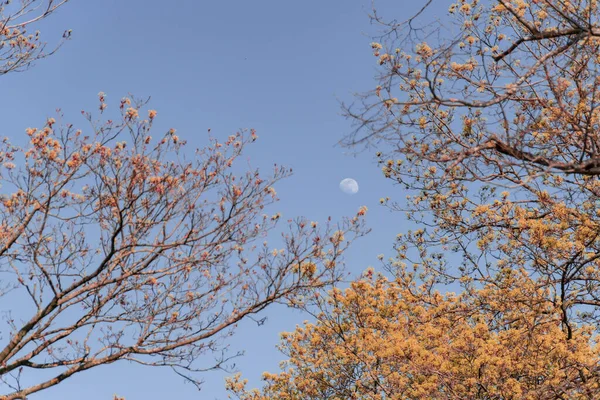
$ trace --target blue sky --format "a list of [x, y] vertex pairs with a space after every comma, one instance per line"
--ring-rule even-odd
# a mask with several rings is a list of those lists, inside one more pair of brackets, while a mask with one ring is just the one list
[[[373, 233], [358, 242], [347, 254], [347, 269], [355, 275], [376, 262], [377, 253], [389, 255], [394, 235], [410, 228], [400, 214], [391, 214], [379, 204], [379, 197], [388, 196], [400, 200], [406, 195], [383, 178], [370, 151], [353, 156], [335, 144], [351, 127], [340, 115], [339, 100], [351, 100], [353, 93], [373, 88], [376, 63], [370, 52], [370, 35], [376, 33], [367, 16], [370, 6], [369, 0], [287, 1], [263, 0], [255, 1], [129, 0], [71, 1], [55, 16], [45, 21], [39, 28], [48, 41], [59, 38], [65, 29], [73, 29], [73, 38], [53, 57], [43, 61], [27, 72], [2, 77], [0, 103], [2, 119], [0, 135], [19, 139], [27, 126], [40, 126], [59, 107], [66, 113], [66, 120], [84, 128], [86, 123], [78, 111], [96, 109], [98, 91], [107, 93], [109, 106], [117, 108], [119, 99], [129, 93], [139, 96], [152, 96], [151, 107], [158, 110], [158, 129], [176, 128], [179, 135], [194, 147], [204, 146], [208, 127], [216, 136], [224, 137], [242, 128], [255, 128], [260, 139], [246, 154], [251, 164], [266, 172], [276, 163], [292, 167], [295, 175], [276, 186], [281, 202], [276, 206], [285, 219], [297, 216], [323, 221], [330, 215], [335, 219], [354, 214], [360, 205], [369, 206], [368, 221]], [[113, 394], [125, 396], [127, 400], [198, 399], [226, 398], [222, 372], [206, 373], [204, 390], [200, 393], [169, 370], [142, 367], [122, 362], [83, 373], [29, 399], [62, 400], [111, 400]], [[308, 316], [276, 306], [267, 313], [268, 322], [259, 328], [253, 323], [243, 323], [231, 343], [232, 351], [246, 349], [246, 356], [237, 360], [238, 369], [256, 386], [263, 370], [275, 371], [283, 357], [276, 349], [279, 332], [292, 329]], [[379, 0], [378, 6], [400, 19], [418, 6], [405, 0]], [[356, 179], [361, 187], [359, 193], [352, 196], [342, 193], [337, 186], [347, 176]]]

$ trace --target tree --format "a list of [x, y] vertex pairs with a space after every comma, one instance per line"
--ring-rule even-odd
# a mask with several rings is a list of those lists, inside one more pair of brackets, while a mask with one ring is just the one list
[[[41, 129], [29, 128], [30, 147], [21, 149], [5, 141], [0, 157], [3, 168], [0, 178], [4, 193], [0, 205], [0, 265], [3, 275], [2, 307], [8, 314], [8, 328], [2, 330], [0, 377], [10, 392], [0, 398], [10, 400], [46, 389], [81, 371], [120, 360], [130, 360], [144, 365], [169, 366], [193, 381], [199, 380], [185, 371], [200, 371], [196, 359], [214, 354], [216, 363], [202, 368], [220, 368], [228, 358], [222, 343], [241, 319], [257, 314], [270, 304], [277, 302], [296, 304], [313, 291], [336, 282], [342, 275], [338, 263], [353, 234], [361, 234], [363, 209], [355, 217], [338, 227], [331, 223], [324, 227], [299, 219], [291, 221], [278, 250], [263, 242], [281, 215], [265, 215], [266, 207], [277, 198], [272, 184], [289, 175], [289, 170], [276, 166], [272, 178], [264, 178], [255, 170], [238, 176], [231, 170], [245, 146], [256, 139], [256, 133], [231, 135], [224, 143], [211, 138], [211, 144], [189, 159], [182, 149], [185, 143], [171, 130], [155, 140], [149, 135], [157, 111], [149, 110], [147, 119], [140, 119], [141, 106], [126, 98], [121, 101], [121, 121], [94, 122], [86, 113], [92, 127], [88, 135], [68, 124], [61, 126], [51, 117]], [[38, 379], [37, 383], [21, 386], [21, 380], [36, 380], [35, 370], [54, 370], [54, 377]], [[104, 94], [100, 94], [101, 109], [105, 109]], [[14, 312], [10, 304], [20, 304]]]
[[441, 400], [474, 399], [596, 399], [600, 381], [595, 369], [598, 359], [597, 350], [589, 344], [593, 330], [588, 327], [576, 330], [568, 341], [561, 327], [561, 313], [524, 271], [513, 272], [476, 292], [443, 295], [426, 285], [418, 285], [410, 275], [391, 281], [369, 269], [363, 278], [354, 282], [345, 290], [335, 289], [328, 300], [320, 303], [316, 322], [297, 327], [295, 331], [282, 334], [281, 350], [288, 357], [278, 374], [264, 373], [266, 384], [261, 391], [245, 389], [246, 381], [237, 375], [229, 379], [227, 385], [231, 395], [242, 400], [293, 399], [428, 399]]
[[5, 1], [0, 4], [0, 76], [12, 72], [19, 72], [27, 69], [38, 60], [49, 56], [55, 53], [65, 39], [69, 39], [71, 35], [71, 30], [65, 31], [58, 46], [46, 52], [46, 44], [41, 41], [39, 30], [33, 33], [29, 31], [30, 27], [35, 25], [52, 14], [60, 7], [64, 5], [69, 0], [21, 0], [17, 2]]
[[[240, 377], [230, 384], [244, 398], [367, 398], [592, 399], [600, 397], [597, 338], [600, 324], [600, 129], [600, 13], [596, 0], [460, 0], [449, 6], [447, 17], [433, 22], [429, 0], [409, 20], [388, 22], [374, 9], [371, 19], [384, 29], [371, 46], [380, 68], [377, 87], [343, 109], [357, 128], [341, 142], [349, 147], [375, 148], [384, 175], [409, 193], [405, 202], [382, 197], [381, 203], [406, 214], [419, 228], [397, 236], [396, 256], [383, 266], [394, 278], [383, 283], [358, 281], [340, 300], [336, 292], [314, 322], [285, 337], [283, 345], [290, 369], [268, 377], [263, 393], [244, 391]], [[449, 290], [461, 292], [455, 296], [435, 294]], [[307, 377], [321, 384], [307, 385]]]
[[[450, 6], [448, 18], [432, 24], [419, 24], [419, 20], [426, 17], [428, 2], [420, 13], [404, 23], [385, 23], [377, 13], [372, 14], [386, 29], [380, 41], [371, 44], [382, 70], [377, 89], [362, 96], [360, 106], [346, 108], [346, 114], [357, 123], [357, 130], [344, 141], [347, 145], [370, 144], [378, 146], [383, 173], [392, 180], [413, 191], [406, 204], [381, 199], [391, 207], [408, 211], [409, 217], [424, 227], [397, 239], [398, 254], [428, 270], [435, 270], [441, 281], [462, 281], [464, 287], [476, 284], [484, 284], [506, 269], [525, 268], [544, 286], [552, 288], [553, 299], [563, 310], [563, 321], [566, 334], [578, 323], [598, 324], [600, 303], [600, 221], [597, 209], [600, 192], [599, 108], [600, 16], [596, 1], [520, 0], [461, 1]], [[452, 250], [462, 257], [460, 268], [450, 268], [442, 254]]]
[[[288, 228], [273, 245], [264, 241], [280, 220], [280, 213], [266, 214], [277, 199], [273, 185], [292, 171], [276, 165], [270, 178], [250, 168], [244, 173], [235, 163], [245, 147], [258, 138], [254, 131], [237, 133], [222, 141], [209, 136], [209, 145], [195, 153], [186, 151], [185, 143], [172, 129], [154, 139], [150, 134], [158, 112], [145, 109], [146, 102], [122, 98], [117, 119], [101, 121], [82, 111], [90, 126], [82, 131], [65, 122], [60, 112], [39, 128], [28, 128], [24, 147], [15, 145], [6, 137], [0, 145], [0, 302], [5, 323], [0, 330], [0, 400], [21, 399], [49, 388], [82, 371], [124, 360], [150, 366], [166, 366], [195, 384], [201, 384], [200, 370], [226, 367], [229, 359], [237, 355], [226, 353], [226, 340], [241, 319], [250, 319], [272, 303], [283, 303], [296, 306], [342, 277], [341, 256], [351, 241], [365, 232], [362, 220], [367, 208], [361, 208], [356, 215], [337, 224], [328, 220], [324, 226], [299, 218], [288, 221]], [[0, 8], [0, 34], [4, 36], [0, 73], [21, 71], [46, 55], [36, 33], [30, 37], [25, 28], [48, 16], [66, 2], [25, 0], [14, 6], [5, 1]], [[99, 93], [101, 115], [107, 108], [106, 95]]]

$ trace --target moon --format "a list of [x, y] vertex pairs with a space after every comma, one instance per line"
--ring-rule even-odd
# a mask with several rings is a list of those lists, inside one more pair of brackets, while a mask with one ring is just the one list
[[345, 178], [339, 183], [340, 190], [347, 194], [355, 194], [359, 191], [359, 187], [357, 181], [351, 178]]

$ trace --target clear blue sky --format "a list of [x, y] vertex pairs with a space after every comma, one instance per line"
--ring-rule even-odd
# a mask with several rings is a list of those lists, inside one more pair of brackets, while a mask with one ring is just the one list
[[[334, 219], [354, 214], [360, 205], [369, 206], [368, 221], [373, 233], [356, 243], [347, 256], [347, 268], [354, 276], [370, 265], [377, 265], [376, 254], [389, 254], [395, 233], [409, 229], [401, 214], [391, 214], [378, 203], [380, 197], [404, 198], [402, 191], [383, 178], [370, 151], [354, 157], [334, 145], [351, 127], [340, 115], [339, 100], [351, 100], [351, 93], [374, 87], [375, 61], [370, 52], [370, 34], [376, 33], [367, 16], [371, 0], [285, 1], [104, 0], [100, 1], [73, 0], [39, 28], [48, 41], [60, 37], [64, 29], [73, 29], [73, 38], [54, 57], [41, 62], [28, 72], [2, 77], [0, 103], [2, 119], [0, 135], [15, 138], [23, 135], [27, 126], [40, 126], [60, 106], [73, 124], [87, 128], [78, 111], [96, 109], [98, 91], [107, 92], [109, 106], [117, 107], [119, 99], [129, 93], [139, 96], [152, 96], [152, 107], [158, 110], [159, 129], [172, 127], [195, 148], [205, 144], [207, 127], [220, 138], [243, 128], [255, 128], [260, 139], [247, 153], [251, 163], [266, 172], [274, 162], [294, 168], [295, 175], [276, 187], [281, 200], [277, 207], [285, 218], [300, 216], [322, 221], [331, 215]], [[204, 390], [200, 393], [169, 370], [143, 367], [122, 362], [82, 373], [43, 393], [31, 396], [31, 400], [111, 400], [114, 393], [130, 400], [197, 399], [225, 398], [222, 372], [206, 373]], [[283, 357], [275, 348], [279, 332], [292, 329], [307, 316], [279, 307], [268, 311], [268, 322], [260, 328], [251, 323], [242, 324], [232, 343], [232, 351], [246, 349], [246, 355], [236, 361], [239, 369], [256, 386], [263, 370], [275, 371]], [[381, 0], [377, 3], [397, 19], [418, 7], [420, 2]], [[361, 187], [359, 193], [352, 196], [340, 192], [337, 184], [345, 177], [355, 178]]]

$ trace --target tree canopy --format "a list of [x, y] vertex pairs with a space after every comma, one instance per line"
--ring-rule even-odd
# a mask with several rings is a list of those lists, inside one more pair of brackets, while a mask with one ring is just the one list
[[[54, 386], [78, 373], [123, 360], [150, 366], [169, 367], [192, 383], [201, 384], [203, 370], [226, 367], [233, 354], [227, 353], [227, 340], [242, 319], [252, 317], [273, 303], [296, 305], [342, 278], [342, 254], [353, 239], [366, 232], [363, 223], [366, 207], [339, 223], [329, 220], [322, 224], [298, 218], [288, 220], [279, 240], [272, 234], [282, 216], [270, 207], [278, 199], [273, 185], [292, 171], [276, 164], [270, 175], [260, 174], [257, 169], [235, 164], [246, 147], [259, 138], [253, 130], [235, 133], [222, 139], [206, 135], [208, 145], [193, 152], [174, 129], [152, 133], [158, 112], [147, 107], [147, 102], [125, 97], [109, 108], [106, 94], [100, 93], [97, 113], [81, 112], [87, 123], [81, 130], [59, 113], [39, 126], [25, 129], [24, 140], [4, 139], [0, 144], [0, 306], [6, 318], [0, 330], [0, 400], [20, 399]], [[13, 4], [7, 0], [0, 5], [0, 75], [25, 70], [35, 61], [52, 54], [30, 29], [67, 2], [24, 0]]]
[[446, 16], [432, 20], [433, 1], [423, 1], [421, 10], [405, 21], [387, 19], [374, 8], [371, 18], [383, 31], [370, 45], [380, 71], [374, 89], [359, 96], [354, 104], [343, 105], [345, 114], [357, 128], [341, 142], [349, 147], [375, 149], [382, 173], [407, 194], [407, 199], [381, 198], [381, 203], [408, 216], [419, 228], [396, 236], [396, 256], [383, 264], [391, 279], [359, 280], [343, 295], [334, 290], [328, 307], [320, 307], [315, 322], [284, 336], [282, 349], [290, 357], [279, 375], [267, 374], [264, 392], [246, 392], [239, 377], [230, 387], [244, 398], [323, 398], [424, 399], [428, 398], [531, 399], [599, 398], [597, 341], [600, 314], [600, 180], [599, 116], [600, 14], [596, 0], [461, 0], [450, 4]]
[[391, 281], [369, 269], [363, 278], [354, 282], [345, 290], [334, 290], [328, 300], [320, 303], [316, 323], [306, 323], [292, 332], [282, 334], [281, 351], [288, 357], [278, 374], [264, 373], [266, 384], [262, 391], [246, 389], [246, 383], [239, 374], [228, 380], [228, 388], [234, 396], [243, 400], [287, 399], [432, 399], [439, 400], [474, 399], [594, 399], [600, 388], [596, 368], [598, 361], [597, 347], [591, 345], [592, 329], [588, 327], [575, 330], [570, 340], [566, 340], [561, 324], [561, 310], [548, 301], [547, 294], [523, 271], [509, 272], [495, 282], [475, 292], [443, 295], [429, 287], [417, 284], [409, 275]]
[[[491, 1], [460, 1], [450, 6], [447, 19], [427, 25], [418, 23], [425, 11], [404, 23], [386, 23], [373, 14], [387, 29], [380, 42], [371, 44], [382, 70], [377, 88], [361, 98], [361, 107], [346, 107], [347, 115], [358, 124], [356, 131], [345, 139], [347, 144], [368, 143], [378, 147], [380, 165], [385, 176], [411, 190], [410, 197], [406, 202], [382, 201], [392, 208], [407, 211], [409, 217], [423, 228], [398, 238], [398, 258], [405, 258], [425, 269], [433, 269], [446, 281], [461, 281], [466, 288], [474, 281], [484, 284], [505, 269], [525, 268], [543, 285], [552, 289], [554, 299], [564, 310], [565, 329], [576, 323], [596, 323], [599, 295], [600, 263], [598, 206], [599, 180], [598, 119], [599, 12], [595, 1], [521, 1], [495, 0]], [[462, 258], [460, 265], [447, 265], [444, 255], [454, 252]]]

